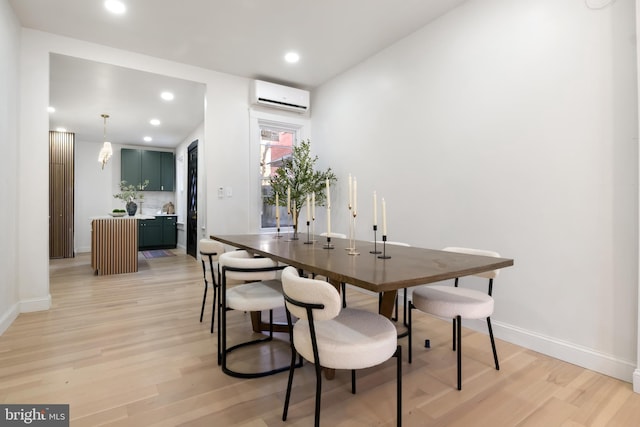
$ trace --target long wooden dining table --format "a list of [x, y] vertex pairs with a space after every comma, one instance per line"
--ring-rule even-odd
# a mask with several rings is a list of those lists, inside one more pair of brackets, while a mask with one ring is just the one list
[[[326, 249], [327, 237], [301, 234], [297, 240], [291, 239], [291, 234], [284, 233], [278, 238], [271, 234], [212, 235], [211, 238], [233, 247], [276, 260], [304, 271], [324, 276], [339, 289], [339, 284], [344, 283], [382, 294], [379, 313], [391, 319], [398, 290], [406, 288], [508, 267], [514, 264], [513, 259], [464, 254], [439, 250], [403, 246], [370, 242], [336, 238], [331, 238], [332, 249]], [[381, 254], [372, 254], [373, 248], [383, 252], [389, 258], [381, 258]], [[355, 251], [360, 255], [350, 255]], [[356, 250], [348, 250], [351, 246]]]

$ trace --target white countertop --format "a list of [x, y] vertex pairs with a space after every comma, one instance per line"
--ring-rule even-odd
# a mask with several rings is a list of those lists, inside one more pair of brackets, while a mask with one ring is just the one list
[[137, 214], [134, 216], [125, 215], [121, 217], [112, 217], [111, 215], [107, 215], [90, 217], [91, 220], [100, 219], [125, 219], [146, 220], [151, 220], [155, 219], [156, 216], [152, 215], [145, 215]]

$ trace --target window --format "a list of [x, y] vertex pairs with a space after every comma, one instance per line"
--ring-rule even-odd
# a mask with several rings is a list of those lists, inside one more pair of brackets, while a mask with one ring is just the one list
[[[249, 195], [249, 229], [253, 232], [274, 232], [276, 227], [275, 212], [275, 206], [266, 205], [263, 200], [272, 192], [269, 182], [269, 178], [282, 163], [282, 159], [291, 155], [293, 146], [299, 142], [310, 138], [310, 121], [308, 117], [295, 114], [277, 114], [263, 109], [251, 108], [250, 113], [250, 152], [251, 160]], [[280, 223], [281, 229], [292, 224], [286, 212], [286, 206], [280, 208]]]
[[291, 219], [288, 215], [284, 206], [276, 207], [265, 202], [265, 198], [272, 194], [272, 190], [270, 184], [270, 177], [274, 175], [286, 157], [291, 157], [293, 144], [296, 139], [296, 134], [295, 130], [287, 129], [279, 129], [271, 126], [260, 124], [260, 168], [261, 186], [260, 190], [261, 198], [261, 228], [269, 228], [276, 227], [276, 209], [280, 210], [280, 227], [291, 226]]

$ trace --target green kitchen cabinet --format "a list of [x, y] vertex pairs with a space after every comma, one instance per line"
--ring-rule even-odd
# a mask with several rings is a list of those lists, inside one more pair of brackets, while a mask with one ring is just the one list
[[161, 152], [146, 150], [141, 150], [141, 178], [143, 183], [146, 180], [150, 181], [144, 191], [161, 191]]
[[174, 191], [175, 187], [174, 183], [175, 179], [175, 155], [171, 152], [165, 152], [148, 150], [132, 149], [127, 149], [123, 148], [121, 151], [121, 180], [125, 181], [129, 184], [137, 185], [141, 184], [146, 180], [150, 181], [144, 191]]
[[161, 166], [160, 171], [161, 169], [161, 191], [174, 191], [175, 187], [175, 157], [173, 153], [169, 152], [161, 152], [161, 156], [160, 160]]
[[166, 216], [162, 217], [156, 217], [158, 218], [162, 218], [163, 238], [163, 246], [167, 248], [175, 248], [177, 245], [177, 216]]
[[172, 215], [166, 216], [157, 216], [153, 219], [138, 220], [138, 250], [161, 249], [177, 248], [177, 215]]
[[163, 239], [163, 227], [162, 221], [155, 219], [151, 220], [138, 220], [138, 246], [139, 250], [162, 247]]
[[141, 150], [135, 149], [123, 149], [121, 151], [121, 181], [126, 181], [128, 185], [133, 185], [137, 186], [143, 182], [141, 178]]

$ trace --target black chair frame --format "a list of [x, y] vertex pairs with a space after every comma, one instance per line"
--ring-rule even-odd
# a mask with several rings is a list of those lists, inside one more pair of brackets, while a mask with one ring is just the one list
[[[304, 303], [291, 298], [284, 294], [285, 301], [299, 307], [305, 308], [307, 315], [311, 337], [316, 378], [316, 391], [314, 421], [314, 426], [319, 427], [320, 419], [321, 394], [322, 386], [322, 365], [319, 356], [317, 341], [313, 316], [313, 309], [323, 309], [325, 305], [321, 304]], [[292, 316], [287, 308], [286, 313], [289, 326], [291, 347], [292, 353], [284, 407], [283, 412], [282, 420], [286, 421], [291, 392], [297, 352], [293, 339], [293, 331]], [[402, 368], [401, 347], [399, 344], [393, 356], [397, 358], [397, 426], [400, 427], [402, 423]], [[351, 369], [351, 382], [352, 394], [356, 394], [356, 369]]]
[[[219, 286], [216, 280], [216, 275], [213, 266], [213, 256], [219, 255], [215, 252], [209, 253], [200, 252], [203, 271], [204, 285], [204, 293], [202, 303], [200, 318], [200, 322], [204, 321], [203, 320], [203, 316], [205, 308], [208, 288], [208, 283], [206, 271], [205, 256], [208, 257], [212, 279], [213, 300], [210, 332], [213, 333], [216, 308], [217, 297], [219, 296]], [[218, 277], [220, 273], [218, 268]]]
[[[250, 272], [254, 273], [276, 271], [284, 269], [287, 266], [278, 266], [259, 268], [239, 268], [227, 266], [223, 266], [221, 270], [221, 278], [220, 293], [218, 313], [218, 363], [221, 367], [223, 372], [231, 376], [241, 378], [257, 378], [272, 375], [290, 369], [290, 364], [270, 370], [261, 372], [240, 372], [230, 369], [227, 365], [227, 356], [234, 350], [250, 345], [273, 341], [273, 310], [269, 310], [269, 335], [265, 337], [243, 342], [227, 348], [227, 312], [233, 309], [226, 307], [226, 271], [239, 272]], [[296, 367], [302, 366], [302, 358], [300, 358], [300, 362]]]
[[[460, 315], [459, 315], [452, 319], [452, 334], [453, 338], [452, 343], [452, 351], [456, 351], [457, 361], [457, 389], [460, 390], [462, 389], [462, 336], [461, 328], [462, 320]], [[500, 370], [496, 346], [490, 317], [487, 317], [486, 319], [494, 360], [496, 370]], [[408, 339], [409, 351], [408, 362], [412, 364], [412, 310], [416, 308], [411, 301], [409, 304], [409, 316]], [[489, 278], [488, 291], [488, 295], [492, 297], [493, 278]], [[459, 278], [455, 278], [454, 287], [458, 287], [459, 282]]]

